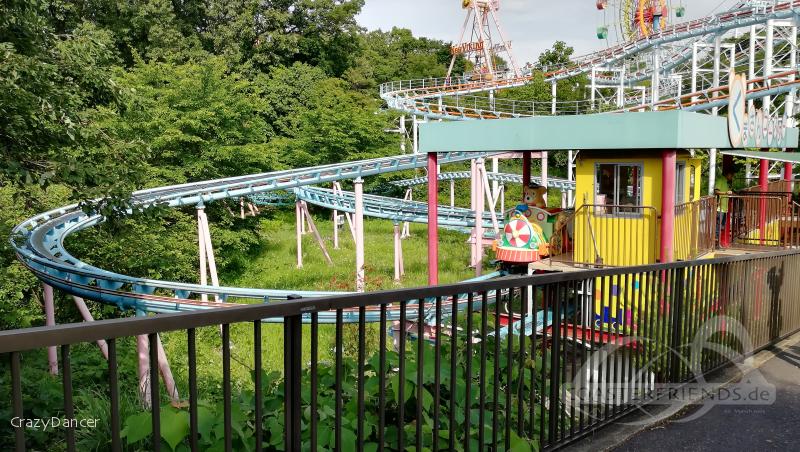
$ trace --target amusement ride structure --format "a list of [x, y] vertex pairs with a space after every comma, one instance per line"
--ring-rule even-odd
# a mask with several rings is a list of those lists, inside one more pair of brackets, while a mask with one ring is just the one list
[[[465, 0], [460, 3], [466, 16], [460, 37], [451, 50], [454, 59], [461, 54], [471, 59], [472, 72], [439, 78], [389, 82], [380, 86], [380, 95], [388, 106], [414, 119], [412, 137], [415, 151], [419, 150], [417, 123], [433, 120], [458, 121], [505, 120], [543, 115], [634, 114], [647, 111], [678, 110], [719, 115], [727, 113], [731, 72], [745, 73], [743, 94], [751, 109], [759, 105], [765, 115], [784, 118], [784, 124], [793, 125], [798, 84], [797, 22], [800, 18], [800, 0], [780, 1], [753, 0], [736, 2], [730, 10], [688, 22], [678, 22], [684, 13], [683, 6], [667, 0], [597, 0], [596, 5], [611, 20], [598, 29], [598, 37], [606, 40], [612, 27], [620, 42], [557, 67], [518, 68], [499, 22], [500, 0]], [[431, 219], [429, 205], [410, 198], [399, 199], [363, 194], [363, 178], [400, 171], [431, 168], [426, 154], [411, 154], [242, 176], [136, 191], [131, 198], [133, 206], [193, 207], [197, 209], [200, 262], [200, 283], [161, 281], [119, 274], [87, 264], [67, 250], [66, 241], [70, 235], [104, 222], [103, 215], [85, 212], [77, 203], [31, 217], [14, 228], [11, 242], [20, 260], [44, 283], [48, 325], [53, 325], [53, 287], [74, 297], [86, 321], [92, 320], [83, 299], [112, 305], [141, 315], [211, 309], [225, 309], [243, 301], [277, 302], [293, 297], [324, 297], [332, 292], [258, 289], [222, 286], [218, 280], [205, 205], [227, 199], [252, 205], [286, 201], [286, 197], [272, 197], [277, 193], [288, 194], [297, 211], [298, 266], [302, 266], [302, 231], [310, 227], [324, 251], [325, 246], [307, 209], [310, 204], [333, 210], [336, 224], [343, 216], [356, 245], [356, 289], [364, 291], [364, 216], [395, 221], [395, 278], [402, 276], [402, 240], [407, 222], [427, 223]], [[530, 181], [570, 193], [576, 187], [571, 163], [566, 180], [547, 177], [547, 151], [525, 154], [500, 151], [439, 152], [437, 166], [468, 162], [472, 171], [436, 173], [439, 181], [451, 184], [450, 205], [438, 206], [437, 225], [468, 232], [472, 249], [472, 263], [481, 279], [499, 276], [501, 272], [480, 274], [485, 249], [496, 245], [494, 239], [506, 232], [505, 245], [518, 245], [543, 259], [547, 254], [539, 229], [530, 233], [520, 221], [528, 222], [525, 204], [535, 216], [539, 207], [523, 200], [523, 209], [512, 209], [507, 225], [503, 186]], [[494, 92], [531, 83], [534, 72], [541, 72], [552, 87], [551, 102], [495, 99]], [[589, 78], [586, 100], [561, 104], [557, 99], [557, 81], [580, 76]], [[456, 207], [452, 193], [457, 179], [471, 179], [471, 206]], [[497, 159], [526, 157], [523, 176], [498, 172]], [[709, 191], [714, 189], [716, 149], [710, 149]], [[542, 158], [542, 175], [530, 175], [530, 157]], [[403, 188], [429, 183], [425, 176], [394, 183]], [[159, 366], [166, 381], [171, 379], [165, 355], [159, 354]], [[147, 376], [147, 353], [140, 352], [140, 377]], [[319, 322], [335, 321], [334, 313], [319, 314]], [[341, 181], [353, 181], [353, 192], [342, 191]], [[51, 370], [57, 369], [54, 348], [50, 356]], [[564, 196], [564, 208], [572, 207], [572, 196]], [[376, 321], [378, 313], [367, 311], [367, 321]], [[171, 396], [178, 397], [173, 384], [166, 383]], [[345, 321], [355, 321], [358, 316], [345, 312]], [[426, 302], [417, 307], [427, 311], [431, 308]], [[509, 67], [498, 64], [502, 56]], [[389, 318], [397, 319], [390, 307]], [[138, 345], [148, 347], [145, 338]], [[405, 132], [405, 116], [400, 127]]]

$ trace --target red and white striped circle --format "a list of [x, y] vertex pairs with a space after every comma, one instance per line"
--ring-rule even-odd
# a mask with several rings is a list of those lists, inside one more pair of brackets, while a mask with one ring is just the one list
[[505, 236], [510, 246], [517, 247], [522, 247], [528, 244], [532, 238], [533, 232], [531, 227], [528, 222], [522, 219], [514, 219], [507, 224], [504, 229]]

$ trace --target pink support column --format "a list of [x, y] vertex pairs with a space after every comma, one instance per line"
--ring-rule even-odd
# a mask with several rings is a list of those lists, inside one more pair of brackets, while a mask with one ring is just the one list
[[673, 256], [675, 205], [676, 169], [676, 150], [664, 150], [662, 153], [662, 182], [661, 217], [660, 258], [662, 263], [673, 262]]
[[[762, 246], [766, 239], [766, 229], [767, 205], [765, 195], [762, 195], [759, 200], [759, 241]], [[759, 163], [759, 188], [762, 193], [768, 191], [769, 160], [761, 159]]]
[[428, 285], [438, 285], [438, 173], [437, 169], [438, 165], [438, 154], [431, 151], [428, 155], [427, 173], [428, 171], [428, 272]]
[[484, 183], [485, 166], [484, 159], [482, 158], [477, 160], [477, 170], [478, 176], [475, 183], [477, 190], [476, 196], [475, 221], [475, 265], [475, 273], [477, 277], [482, 275], [483, 245], [483, 238], [484, 232], [482, 219], [485, 208], [485, 192], [487, 188]]
[[171, 401], [176, 403], [180, 401], [180, 399], [176, 384], [170, 368], [168, 360], [159, 335], [157, 335], [157, 353], [159, 370], [166, 390]]
[[[793, 189], [792, 185], [793, 175], [793, 167], [792, 163], [784, 162], [784, 181], [786, 181], [786, 190], [791, 193]], [[793, 150], [787, 149], [788, 152]]]
[[[137, 342], [138, 368], [138, 379], [140, 400], [144, 408], [151, 408], [151, 403], [149, 377], [150, 368], [149, 351], [149, 344], [147, 335], [137, 335]], [[136, 313], [137, 317], [147, 315], [142, 311], [137, 309]]]
[[[54, 299], [53, 288], [49, 285], [43, 283], [44, 303], [46, 326], [55, 326], [54, 311]], [[58, 375], [58, 365], [57, 350], [55, 346], [48, 347], [48, 354], [49, 372], [53, 375]]]
[[[85, 303], [82, 297], [73, 296], [73, 300], [81, 315], [86, 322], [91, 322], [95, 320]], [[102, 353], [105, 359], [108, 360], [108, 348], [107, 344], [105, 340], [100, 339], [96, 341], [96, 342]]]

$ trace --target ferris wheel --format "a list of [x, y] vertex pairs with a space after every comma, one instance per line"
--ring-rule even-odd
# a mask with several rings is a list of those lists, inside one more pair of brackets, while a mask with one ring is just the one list
[[597, 38], [603, 40], [621, 42], [647, 37], [667, 27], [677, 18], [685, 16], [685, 9], [682, 4], [682, 0], [596, 0], [596, 8], [603, 13], [603, 22], [597, 29]]

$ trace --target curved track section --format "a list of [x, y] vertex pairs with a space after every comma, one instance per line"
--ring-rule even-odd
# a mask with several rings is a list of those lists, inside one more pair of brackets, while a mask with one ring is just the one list
[[[237, 306], [231, 301], [258, 302], [285, 300], [288, 296], [317, 297], [337, 294], [333, 292], [275, 290], [211, 286], [140, 278], [123, 275], [92, 266], [71, 255], [66, 249], [65, 240], [71, 234], [96, 225], [105, 220], [102, 215], [84, 213], [76, 203], [32, 217], [14, 228], [12, 232], [11, 243], [21, 261], [44, 282], [71, 294], [117, 306], [121, 309], [137, 309], [152, 312], [171, 312]], [[170, 207], [199, 206], [211, 201], [248, 196], [279, 190], [293, 189], [319, 183], [350, 179], [424, 167], [426, 163], [425, 155], [410, 155], [384, 158], [238, 177], [138, 191], [132, 195], [132, 203], [138, 207], [161, 205]], [[495, 153], [444, 153], [439, 161], [443, 164], [490, 156]], [[215, 298], [219, 302], [203, 302], [198, 300], [202, 294]]]

